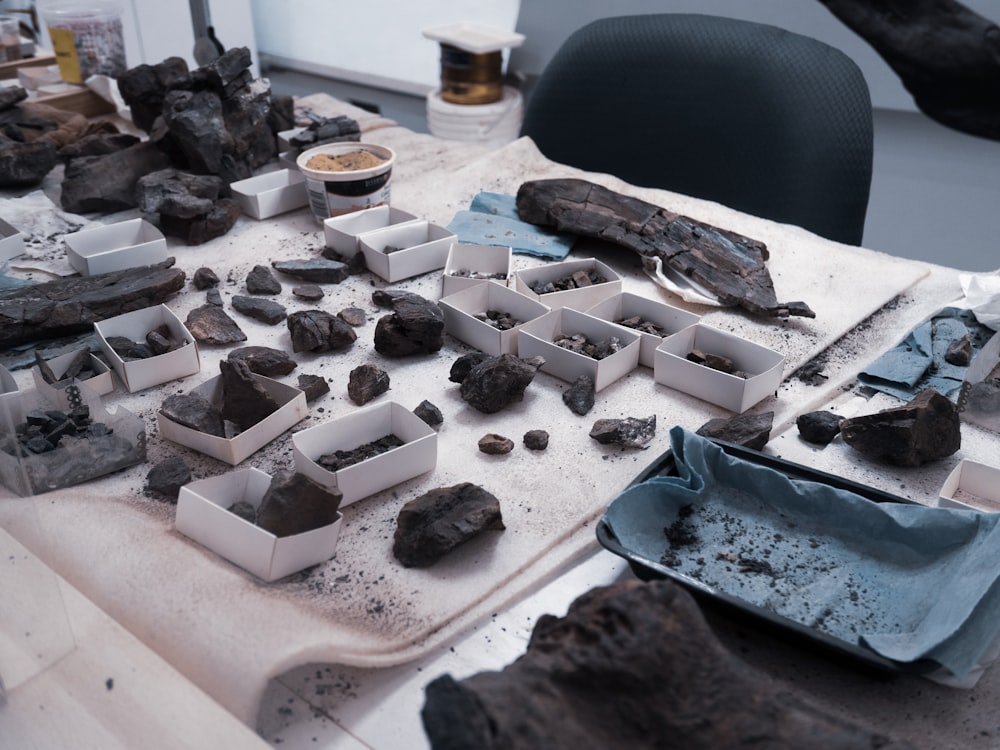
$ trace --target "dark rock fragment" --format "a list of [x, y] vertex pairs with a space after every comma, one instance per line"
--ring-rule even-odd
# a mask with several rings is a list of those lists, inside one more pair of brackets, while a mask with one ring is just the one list
[[227, 360], [220, 361], [223, 397], [222, 412], [223, 418], [232, 422], [239, 426], [241, 430], [246, 430], [255, 425], [279, 409], [280, 405], [255, 378], [247, 363], [241, 359]]
[[444, 313], [437, 304], [414, 293], [387, 290], [373, 292], [373, 301], [382, 306], [390, 306], [394, 312], [379, 319], [376, 328], [374, 340], [375, 349], [384, 356], [399, 357], [437, 352], [443, 347]]
[[452, 486], [434, 489], [407, 503], [400, 510], [394, 535], [393, 554], [405, 567], [428, 567], [462, 544], [488, 530], [504, 530], [499, 500], [480, 486], [469, 483], [461, 483]]
[[316, 283], [339, 283], [348, 278], [350, 274], [346, 265], [338, 261], [319, 258], [314, 259], [305, 259], [281, 261], [273, 261], [272, 266], [275, 270], [295, 278]]
[[460, 395], [469, 405], [483, 413], [494, 413], [517, 401], [522, 401], [525, 389], [532, 381], [541, 363], [521, 359], [509, 353], [505, 353], [488, 359], [473, 367], [460, 383]]
[[302, 149], [333, 142], [359, 141], [361, 136], [359, 122], [345, 115], [339, 115], [334, 117], [325, 117], [314, 120], [304, 129], [288, 140], [294, 148]]
[[147, 333], [146, 338], [146, 343], [154, 355], [160, 355], [168, 353], [178, 348], [178, 344], [170, 337], [168, 328], [165, 332], [158, 330], [154, 330]]
[[257, 525], [278, 537], [284, 537], [302, 533], [328, 525], [336, 521], [342, 494], [337, 488], [327, 488], [300, 473], [288, 470], [279, 470], [274, 473], [270, 484], [258, 508]]
[[253, 269], [249, 272], [246, 278], [246, 285], [247, 291], [251, 294], [268, 295], [279, 294], [282, 290], [282, 286], [267, 266], [261, 265], [255, 265]]
[[129, 69], [117, 79], [118, 89], [125, 103], [129, 106], [132, 119], [135, 125], [148, 133], [152, 131], [155, 120], [161, 115], [165, 94], [172, 88], [189, 84], [189, 72], [187, 64], [182, 57], [169, 57], [156, 65], [142, 64]]
[[307, 402], [311, 402], [324, 395], [330, 392], [330, 386], [326, 379], [322, 376], [310, 374], [299, 374], [297, 381], [297, 387], [304, 392]]
[[316, 462], [327, 470], [335, 472], [383, 454], [398, 447], [405, 445], [404, 441], [395, 434], [390, 433], [374, 440], [366, 442], [351, 449], [337, 449], [330, 453], [321, 455]]
[[60, 159], [67, 160], [85, 156], [101, 156], [116, 152], [135, 145], [140, 142], [139, 138], [130, 134], [118, 132], [110, 133], [94, 133], [86, 136], [75, 142], [64, 145], [58, 151]]
[[293, 353], [306, 351], [317, 352], [337, 351], [349, 348], [356, 341], [357, 335], [349, 325], [339, 318], [321, 310], [294, 311], [285, 321], [290, 333], [293, 345]]
[[284, 351], [268, 347], [255, 345], [240, 347], [231, 351], [226, 357], [230, 360], [241, 360], [246, 362], [252, 373], [272, 378], [288, 375], [297, 367], [297, 363]]
[[224, 302], [219, 289], [214, 287], [206, 290], [206, 304], [218, 307], [224, 307]]
[[56, 146], [49, 141], [37, 140], [30, 143], [22, 143], [6, 138], [0, 138], [0, 188], [30, 187], [40, 184], [45, 177], [55, 166], [58, 159]]
[[656, 422], [656, 416], [652, 415], [646, 418], [602, 419], [596, 421], [592, 427], [590, 437], [603, 444], [618, 444], [626, 448], [641, 448], [649, 442], [655, 436]]
[[800, 437], [807, 442], [819, 445], [827, 445], [835, 438], [840, 431], [840, 427], [843, 417], [832, 412], [820, 410], [801, 414], [796, 419], [796, 424]]
[[226, 234], [241, 216], [241, 208], [235, 200], [222, 198], [213, 203], [207, 213], [190, 218], [173, 215], [161, 210], [159, 217], [159, 226], [165, 235], [181, 238], [187, 245], [199, 245]]
[[729, 652], [712, 631], [692, 595], [670, 580], [656, 580], [646, 583], [630, 581], [593, 589], [574, 600], [564, 618], [545, 614], [537, 620], [525, 653], [501, 671], [481, 671], [460, 681], [446, 674], [427, 684], [421, 718], [432, 750], [454, 749], [545, 748], [549, 750], [576, 750], [599, 747], [632, 748], [744, 748], [762, 744], [775, 748], [834, 748], [864, 750], [908, 747], [826, 713], [803, 697]]
[[755, 450], [761, 450], [768, 442], [773, 424], [774, 413], [770, 411], [757, 414], [741, 414], [728, 418], [717, 418], [709, 420], [697, 430], [697, 434], [701, 436], [737, 444]]
[[964, 367], [970, 364], [972, 357], [972, 347], [970, 334], [967, 334], [962, 337], [953, 341], [950, 343], [944, 356], [945, 361], [950, 364], [957, 366]]
[[231, 301], [234, 309], [243, 314], [269, 325], [275, 325], [287, 318], [287, 309], [282, 305], [270, 299], [240, 295], [234, 295]]
[[5, 111], [11, 108], [18, 103], [28, 98], [28, 92], [23, 86], [17, 85], [9, 85], [0, 88], [0, 111]]
[[246, 500], [239, 500], [228, 507], [229, 512], [250, 523], [256, 525], [257, 510], [252, 503]]
[[534, 429], [526, 432], [523, 437], [523, 442], [526, 448], [537, 451], [541, 451], [547, 449], [549, 438], [549, 432], [539, 429]]
[[215, 287], [220, 283], [220, 279], [212, 269], [207, 267], [200, 267], [194, 274], [192, 278], [192, 282], [196, 289], [200, 290], [204, 290]]
[[151, 468], [147, 475], [146, 482], [146, 490], [164, 496], [172, 502], [176, 502], [180, 488], [192, 480], [192, 474], [191, 469], [183, 458], [179, 456], [173, 456], [158, 463]]
[[349, 373], [348, 395], [355, 404], [360, 405], [367, 403], [390, 389], [390, 378], [386, 371], [370, 363], [366, 363], [355, 368]]
[[205, 344], [222, 345], [234, 344], [246, 340], [246, 335], [234, 320], [220, 307], [214, 305], [206, 304], [190, 311], [185, 321], [185, 325], [195, 339]]
[[[145, 175], [138, 180], [135, 190], [137, 206], [143, 213], [151, 214], [166, 213], [180, 218], [191, 219], [203, 216], [210, 211], [215, 201], [220, 198], [224, 186], [222, 181], [217, 175], [197, 175], [172, 167], [168, 167]], [[204, 270], [214, 276], [210, 269]]]
[[78, 157], [66, 163], [59, 201], [63, 209], [73, 213], [114, 212], [137, 207], [136, 187], [142, 177], [170, 166], [169, 157], [153, 144], [146, 142], [141, 142], [131, 147], [100, 156]]
[[488, 433], [478, 440], [478, 447], [481, 452], [492, 455], [504, 455], [510, 453], [514, 447], [514, 443], [510, 438], [494, 433]]
[[574, 381], [562, 394], [562, 399], [565, 405], [577, 415], [584, 416], [592, 409], [595, 403], [596, 393], [595, 383], [592, 377], [588, 375], [580, 375]]
[[161, 404], [160, 413], [165, 417], [188, 428], [218, 437], [226, 437], [224, 422], [221, 411], [209, 401], [194, 393], [183, 393], [167, 396]]
[[845, 442], [867, 457], [900, 466], [916, 466], [954, 454], [961, 446], [960, 418], [955, 406], [933, 388], [927, 388], [903, 406], [884, 410], [875, 414], [848, 418], [840, 423], [840, 432]]
[[336, 315], [353, 327], [359, 327], [365, 324], [367, 320], [367, 315], [363, 309], [356, 307], [348, 307], [339, 311]]
[[292, 294], [297, 297], [309, 301], [318, 301], [326, 295], [320, 286], [314, 284], [298, 285], [292, 289]]
[[457, 358], [450, 369], [449, 376], [449, 381], [457, 383], [462, 383], [470, 371], [476, 366], [490, 359], [494, 356], [480, 351], [474, 351], [462, 355]]
[[444, 419], [443, 415], [439, 408], [428, 400], [423, 400], [412, 412], [432, 428], [443, 423]]

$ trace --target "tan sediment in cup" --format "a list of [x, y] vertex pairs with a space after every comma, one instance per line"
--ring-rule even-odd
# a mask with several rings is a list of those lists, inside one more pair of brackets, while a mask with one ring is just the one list
[[393, 150], [385, 146], [356, 142], [343, 142], [318, 146], [305, 151], [297, 157], [296, 164], [305, 178], [310, 207], [316, 219], [321, 223], [328, 218], [380, 205], [389, 205], [391, 174], [396, 156]]

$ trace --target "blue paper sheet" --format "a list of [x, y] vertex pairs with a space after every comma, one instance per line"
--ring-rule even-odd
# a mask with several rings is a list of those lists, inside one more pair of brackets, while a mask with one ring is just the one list
[[469, 210], [458, 212], [448, 226], [449, 230], [455, 234], [459, 242], [471, 244], [509, 246], [514, 253], [528, 254], [546, 259], [564, 260], [576, 239], [574, 235], [560, 233], [520, 220], [517, 212], [515, 196], [497, 193], [481, 192], [474, 197]]
[[1000, 566], [995, 565], [1000, 547], [1000, 515], [900, 503], [878, 503], [823, 483], [792, 479], [781, 472], [728, 455], [711, 441], [675, 426], [670, 435], [678, 476], [657, 476], [624, 491], [610, 505], [604, 518], [620, 542], [628, 549], [714, 591], [726, 593], [848, 643], [863, 645], [884, 657], [902, 663], [930, 660], [960, 679], [978, 667], [1000, 630]]

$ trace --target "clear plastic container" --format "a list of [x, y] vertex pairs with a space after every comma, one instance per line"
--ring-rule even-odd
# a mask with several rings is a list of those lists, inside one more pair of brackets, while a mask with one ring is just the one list
[[84, 83], [91, 75], [103, 75], [116, 78], [126, 71], [125, 49], [122, 18], [123, 8], [119, 0], [39, 0], [38, 11], [46, 25], [62, 79], [70, 83]]

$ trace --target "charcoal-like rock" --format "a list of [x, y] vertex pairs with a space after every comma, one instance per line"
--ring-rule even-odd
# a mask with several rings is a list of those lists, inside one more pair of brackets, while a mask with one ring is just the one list
[[192, 480], [192, 472], [190, 467], [182, 457], [174, 456], [161, 461], [153, 466], [147, 474], [146, 483], [146, 490], [163, 496], [176, 503], [180, 488]]
[[211, 268], [205, 267], [200, 267], [195, 272], [192, 278], [192, 282], [196, 289], [203, 290], [216, 287], [221, 282], [218, 276]]
[[194, 393], [183, 393], [168, 395], [161, 404], [160, 413], [165, 417], [186, 427], [218, 437], [226, 437], [223, 417], [221, 411], [214, 405], [206, 399]]
[[434, 489], [404, 505], [398, 515], [393, 545], [393, 554], [405, 567], [428, 567], [462, 544], [488, 530], [501, 530], [505, 528], [498, 499], [482, 487], [471, 483], [462, 483], [451, 486]]
[[577, 377], [569, 388], [563, 391], [562, 398], [565, 405], [576, 414], [582, 416], [586, 415], [594, 407], [596, 396], [595, 380], [589, 375], [584, 374]]
[[292, 289], [292, 294], [297, 297], [309, 301], [317, 301], [323, 298], [325, 294], [321, 287], [315, 284], [307, 284], [297, 286]]
[[947, 363], [957, 366], [964, 367], [970, 364], [972, 357], [972, 347], [970, 334], [967, 334], [962, 337], [951, 342], [948, 346], [944, 358]]
[[147, 333], [146, 338], [146, 342], [154, 356], [168, 353], [177, 348], [177, 343], [168, 336], [158, 330], [154, 330]]
[[255, 345], [240, 347], [231, 351], [226, 357], [230, 360], [241, 360], [246, 362], [251, 372], [267, 377], [274, 378], [290, 374], [298, 365], [287, 352], [269, 347]]
[[60, 202], [63, 209], [73, 213], [114, 212], [137, 207], [136, 186], [143, 176], [170, 166], [169, 157], [153, 144], [146, 142], [140, 142], [134, 146], [102, 156], [82, 157], [70, 160], [65, 167], [60, 196]]
[[311, 402], [324, 395], [330, 392], [330, 387], [328, 382], [323, 376], [311, 374], [300, 374], [297, 379], [297, 387], [304, 392], [307, 402]]
[[5, 111], [11, 108], [20, 102], [28, 98], [28, 92], [23, 86], [17, 85], [9, 85], [0, 88], [0, 111]]
[[275, 270], [298, 279], [318, 283], [339, 283], [348, 278], [350, 274], [346, 265], [338, 261], [319, 258], [313, 259], [304, 259], [280, 261], [273, 261], [272, 266]]
[[252, 524], [256, 525], [257, 511], [256, 507], [250, 502], [246, 500], [239, 500], [230, 505], [228, 509], [230, 513]]
[[534, 429], [526, 432], [523, 437], [523, 442], [526, 448], [537, 451], [541, 451], [547, 449], [549, 438], [549, 432], [539, 429]]
[[360, 141], [360, 127], [357, 121], [345, 115], [339, 115], [334, 117], [324, 117], [313, 121], [305, 128], [291, 138], [289, 143], [296, 148], [302, 149], [333, 142]]
[[258, 508], [256, 524], [278, 537], [284, 537], [302, 533], [334, 523], [337, 519], [337, 513], [343, 494], [335, 487], [327, 488], [300, 473], [288, 470], [279, 470], [274, 473], [270, 484]]
[[[221, 196], [223, 188], [222, 179], [215, 175], [198, 175], [172, 167], [168, 167], [142, 176], [136, 183], [135, 191], [137, 205], [142, 212], [150, 214], [166, 213], [179, 218], [191, 219], [204, 216]], [[214, 276], [210, 269], [203, 270]]]
[[60, 159], [67, 160], [83, 156], [101, 156], [125, 149], [135, 145], [140, 142], [139, 138], [131, 134], [118, 132], [88, 134], [79, 140], [60, 147], [58, 153]]
[[206, 304], [190, 311], [185, 321], [185, 325], [195, 339], [205, 344], [222, 345], [234, 344], [246, 340], [246, 335], [234, 320], [220, 307], [213, 305]]
[[797, 416], [796, 424], [800, 437], [807, 442], [819, 445], [828, 445], [839, 433], [843, 417], [830, 411], [821, 410], [804, 413]]
[[287, 318], [287, 309], [282, 305], [270, 299], [241, 295], [234, 295], [231, 300], [233, 308], [243, 314], [269, 325], [275, 325]]
[[255, 265], [253, 269], [249, 272], [246, 278], [246, 287], [249, 294], [268, 295], [279, 294], [282, 290], [281, 284], [268, 267], [263, 265]]
[[57, 147], [49, 141], [37, 140], [30, 143], [22, 143], [3, 137], [0, 141], [0, 188], [32, 187], [38, 185], [55, 166], [58, 160]]
[[203, 83], [221, 95], [231, 91], [234, 82], [238, 83], [242, 81], [245, 73], [252, 63], [252, 56], [248, 47], [234, 47], [224, 51], [220, 56], [193, 72], [192, 77], [196, 83]]
[[245, 431], [279, 409], [280, 405], [255, 378], [247, 362], [239, 359], [231, 360], [227, 359], [220, 361], [220, 367], [222, 382], [222, 417], [236, 424]]
[[565, 616], [544, 615], [537, 620], [525, 653], [501, 671], [481, 671], [459, 681], [446, 673], [427, 684], [421, 717], [432, 750], [523, 748], [578, 750], [589, 748], [837, 748], [843, 750], [904, 749], [909, 743], [899, 743], [824, 712], [803, 695], [750, 666], [719, 642], [690, 593], [668, 579], [645, 582], [629, 581], [592, 589], [574, 600]]
[[224, 118], [221, 97], [215, 92], [207, 90], [191, 91], [175, 89], [167, 92], [164, 98], [162, 112], [165, 124], [182, 153], [190, 171], [201, 174], [221, 174], [225, 168], [224, 157], [231, 149]]
[[212, 203], [207, 213], [188, 217], [162, 210], [159, 215], [159, 226], [163, 234], [181, 239], [189, 246], [199, 245], [226, 234], [237, 221], [241, 213], [241, 209], [237, 201], [227, 198], [222, 198]]
[[629, 417], [621, 419], [599, 419], [593, 425], [589, 436], [602, 444], [618, 444], [625, 448], [641, 448], [649, 442], [655, 436], [656, 422], [656, 415], [651, 415], [650, 417], [642, 418]]
[[488, 433], [478, 440], [478, 449], [482, 452], [491, 455], [504, 455], [510, 453], [514, 447], [514, 442], [509, 438], [496, 433]]
[[457, 383], [462, 383], [470, 371], [476, 366], [488, 360], [492, 359], [493, 355], [478, 351], [474, 351], [465, 354], [458, 357], [452, 365], [449, 372], [449, 381]]
[[365, 324], [367, 320], [367, 316], [364, 310], [360, 308], [351, 306], [340, 310], [336, 315], [353, 327], [359, 327]]
[[423, 400], [412, 412], [430, 426], [434, 427], [443, 423], [444, 419], [443, 415], [439, 408], [428, 400]]
[[481, 412], [488, 414], [498, 412], [512, 403], [522, 400], [525, 389], [532, 381], [540, 364], [521, 359], [514, 355], [506, 353], [488, 359], [473, 367], [460, 383], [460, 395], [469, 405]]
[[697, 430], [697, 434], [704, 437], [730, 442], [756, 450], [761, 450], [768, 442], [773, 424], [774, 413], [770, 411], [757, 414], [741, 414], [728, 418], [714, 418], [705, 423]]
[[353, 329], [340, 318], [320, 310], [295, 311], [287, 317], [286, 321], [295, 353], [307, 351], [318, 352], [340, 351], [351, 347], [358, 337]]
[[350, 449], [336, 449], [330, 453], [319, 456], [315, 461], [322, 467], [333, 472], [349, 467], [380, 455], [405, 445], [403, 439], [393, 433], [389, 433], [373, 440], [361, 444]]
[[162, 113], [164, 97], [170, 89], [188, 84], [189, 80], [189, 69], [184, 59], [180, 57], [169, 57], [156, 65], [142, 64], [129, 69], [117, 79], [118, 90], [124, 101], [129, 107], [133, 123], [147, 133], [151, 132], [154, 122]]
[[221, 293], [218, 288], [214, 287], [206, 290], [206, 304], [218, 307], [224, 307], [224, 302]]
[[927, 388], [903, 406], [884, 410], [875, 414], [858, 416], [843, 420], [840, 425], [841, 436], [847, 444], [867, 457], [900, 466], [916, 466], [954, 454], [961, 446], [960, 418], [955, 406], [933, 388]]
[[373, 364], [367, 363], [354, 368], [349, 374], [348, 395], [353, 402], [358, 405], [363, 405], [390, 389], [390, 378], [386, 371]]
[[384, 356], [399, 357], [437, 352], [443, 347], [444, 317], [443, 312], [437, 304], [414, 293], [384, 290], [373, 293], [373, 299], [377, 304], [390, 306], [394, 312], [380, 318], [376, 326], [374, 341], [375, 349]]

